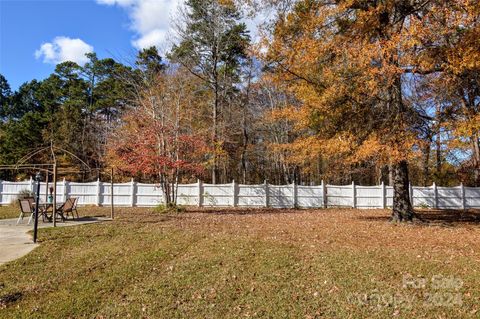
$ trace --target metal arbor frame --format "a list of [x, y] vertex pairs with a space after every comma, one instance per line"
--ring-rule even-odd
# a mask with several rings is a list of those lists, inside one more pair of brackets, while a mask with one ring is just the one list
[[[49, 174], [53, 175], [53, 204], [52, 202], [53, 210], [53, 226], [56, 227], [56, 212], [57, 208], [56, 206], [57, 188], [56, 190], [57, 182], [57, 177], [58, 173], [70, 173], [91, 172], [92, 170], [87, 163], [86, 163], [73, 153], [61, 148], [54, 146], [52, 141], [49, 146], [37, 148], [23, 157], [15, 165], [0, 165], [0, 170], [33, 170], [45, 172], [46, 189], [46, 193], [48, 197], [48, 186]], [[84, 170], [74, 170], [67, 168], [58, 166], [55, 151], [70, 155], [81, 163], [86, 169]], [[50, 152], [52, 163], [44, 164], [46, 163], [28, 163], [26, 162], [36, 155], [40, 154], [43, 152]], [[113, 169], [112, 171], [112, 181], [113, 179]], [[112, 208], [112, 216], [113, 214], [113, 206]]]

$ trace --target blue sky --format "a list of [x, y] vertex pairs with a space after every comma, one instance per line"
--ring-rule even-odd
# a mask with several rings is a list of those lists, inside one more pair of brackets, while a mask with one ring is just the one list
[[84, 62], [84, 53], [94, 50], [100, 58], [107, 57], [130, 60], [139, 48], [155, 45], [160, 46], [165, 45], [165, 39], [169, 31], [169, 20], [180, 0], [16, 0], [0, 0], [0, 73], [6, 77], [13, 89], [17, 89], [21, 84], [34, 78], [43, 79], [53, 71], [56, 63], [69, 59], [81, 64]]

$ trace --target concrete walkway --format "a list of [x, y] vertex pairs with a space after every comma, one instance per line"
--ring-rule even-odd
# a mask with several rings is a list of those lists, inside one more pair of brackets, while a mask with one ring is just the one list
[[[31, 235], [26, 233], [33, 230], [33, 220], [30, 225], [27, 225], [28, 219], [26, 217], [20, 225], [16, 225], [17, 219], [8, 219], [0, 220], [0, 265], [11, 261], [21, 257], [27, 254], [40, 245], [34, 243]], [[57, 227], [75, 226], [80, 225], [100, 222], [110, 220], [107, 218], [102, 218], [92, 217], [90, 218], [81, 218], [74, 221], [70, 220], [65, 222], [57, 222]], [[40, 221], [39, 224], [39, 228], [44, 228], [53, 227], [53, 223], [44, 223]]]

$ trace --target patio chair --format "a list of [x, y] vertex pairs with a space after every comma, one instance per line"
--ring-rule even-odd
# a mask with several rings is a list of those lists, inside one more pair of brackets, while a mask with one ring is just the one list
[[77, 220], [79, 217], [79, 216], [77, 208], [78, 201], [79, 197], [71, 197], [70, 199], [73, 201], [72, 214], [73, 219], [75, 219], [75, 217], [73, 213], [75, 212], [77, 216]]
[[74, 200], [73, 202], [72, 198], [68, 198], [65, 203], [63, 203], [60, 207], [56, 209], [56, 213], [61, 217], [62, 221], [65, 221], [69, 213], [72, 213], [73, 216]]
[[33, 198], [26, 198], [24, 199], [20, 199], [18, 200], [21, 212], [19, 217], [17, 221], [17, 224], [19, 224], [26, 214], [30, 214], [28, 222], [29, 225], [34, 216], [33, 202]]
[[34, 208], [35, 202], [35, 198], [33, 197], [28, 197], [24, 198], [24, 199], [29, 201], [32, 208], [33, 206]]

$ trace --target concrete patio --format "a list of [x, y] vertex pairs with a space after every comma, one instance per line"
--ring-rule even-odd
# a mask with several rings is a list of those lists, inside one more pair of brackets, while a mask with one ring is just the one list
[[[29, 253], [39, 245], [33, 243], [32, 235], [27, 233], [33, 230], [33, 221], [28, 225], [28, 218], [24, 218], [22, 222], [17, 225], [17, 219], [8, 219], [0, 220], [0, 265], [11, 261], [21, 257]], [[57, 222], [57, 227], [67, 227], [102, 222], [110, 220], [109, 218], [97, 217], [86, 217], [74, 220], [69, 220], [65, 222]], [[45, 222], [45, 223], [40, 220], [39, 223], [39, 228], [46, 228], [53, 227], [52, 223]]]

